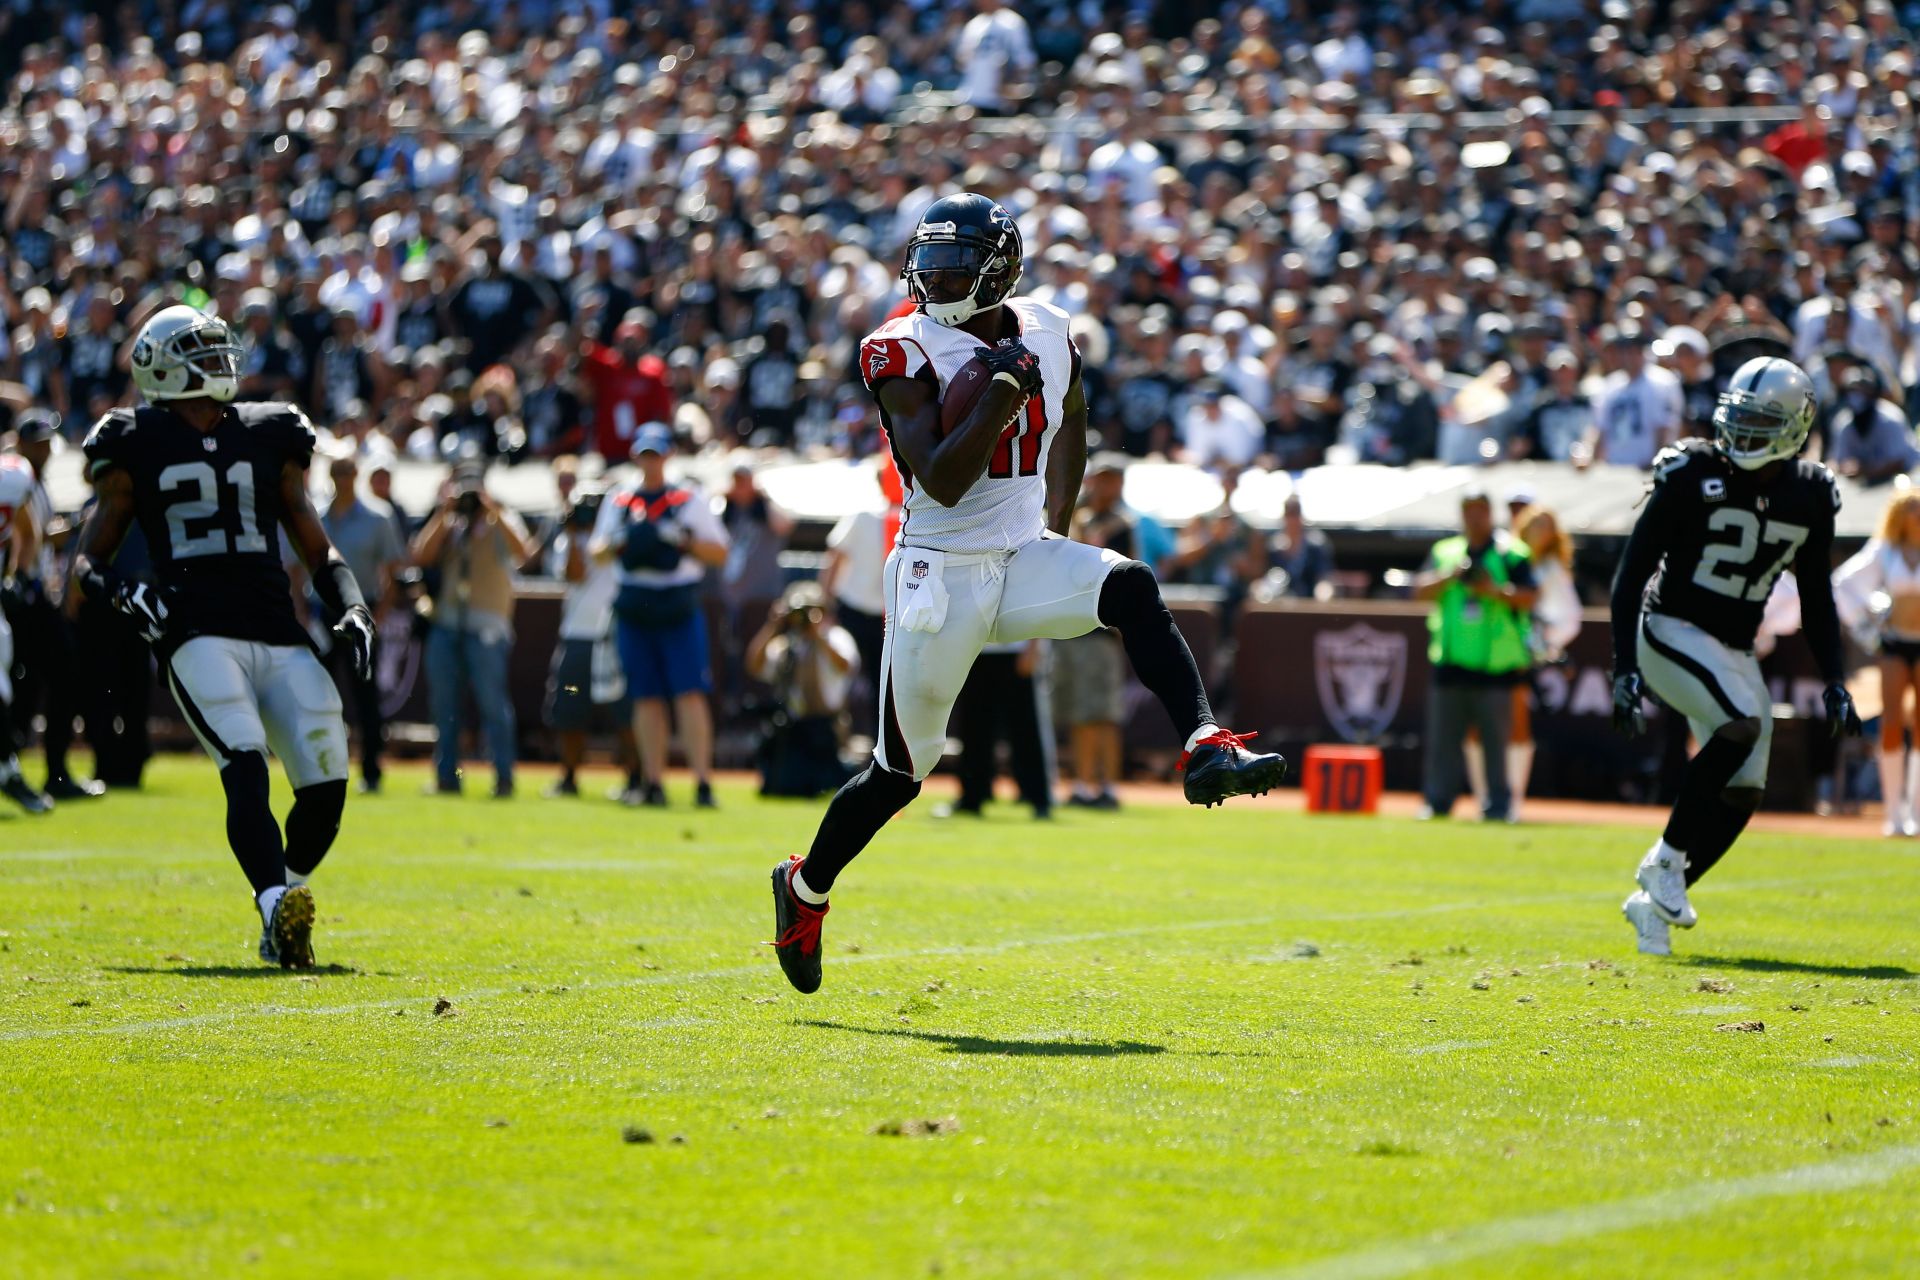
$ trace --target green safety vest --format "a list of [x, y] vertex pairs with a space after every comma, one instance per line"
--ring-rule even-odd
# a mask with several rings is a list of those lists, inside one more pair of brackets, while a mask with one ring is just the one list
[[[1487, 601], [1472, 595], [1462, 583], [1452, 583], [1443, 591], [1427, 621], [1430, 634], [1429, 657], [1434, 667], [1447, 666], [1485, 673], [1503, 673], [1527, 669], [1532, 663], [1528, 639], [1531, 626], [1530, 613], [1499, 601]], [[1483, 562], [1491, 581], [1502, 585], [1510, 582], [1510, 564], [1529, 560], [1529, 549], [1498, 530]], [[1433, 569], [1443, 574], [1455, 572], [1468, 558], [1468, 542], [1464, 536], [1456, 536], [1437, 543], [1430, 554]]]

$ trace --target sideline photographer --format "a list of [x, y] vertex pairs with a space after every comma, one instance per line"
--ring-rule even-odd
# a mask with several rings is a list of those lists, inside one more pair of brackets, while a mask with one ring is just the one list
[[1469, 726], [1478, 730], [1486, 759], [1487, 790], [1484, 817], [1505, 822], [1512, 815], [1512, 796], [1506, 761], [1511, 719], [1511, 687], [1527, 677], [1532, 660], [1529, 642], [1530, 612], [1538, 595], [1527, 546], [1495, 527], [1491, 500], [1484, 491], [1473, 489], [1462, 496], [1462, 534], [1437, 542], [1415, 584], [1415, 597], [1436, 603], [1429, 617], [1429, 654], [1433, 667], [1426, 734], [1425, 797], [1432, 816], [1446, 817], [1463, 788], [1465, 765], [1462, 749]]
[[711, 785], [713, 730], [709, 698], [712, 687], [710, 652], [700, 588], [706, 569], [726, 563], [729, 537], [705, 496], [688, 484], [668, 481], [665, 467], [674, 445], [671, 428], [655, 421], [639, 428], [634, 437], [633, 456], [640, 478], [618, 489], [603, 502], [588, 547], [596, 564], [617, 563], [619, 584], [614, 603], [616, 638], [629, 696], [634, 699], [634, 726], [640, 754], [644, 805], [665, 806], [663, 780], [667, 757], [669, 700], [679, 725], [687, 762], [696, 779], [696, 806], [714, 807]]
[[511, 797], [516, 746], [514, 713], [508, 683], [508, 662], [513, 640], [512, 619], [515, 568], [531, 556], [534, 546], [520, 519], [497, 502], [484, 488], [485, 463], [469, 459], [458, 464], [444, 488], [438, 508], [413, 541], [412, 557], [429, 578], [432, 628], [426, 642], [426, 669], [430, 707], [438, 734], [435, 748], [436, 790], [444, 795], [460, 793], [460, 739], [463, 705], [469, 693], [478, 709], [495, 773], [494, 797]]
[[793, 584], [748, 645], [743, 662], [749, 675], [771, 686], [773, 697], [767, 731], [759, 750], [763, 795], [811, 798], [838, 789], [852, 774], [841, 762], [841, 731], [849, 693], [858, 665], [858, 646], [851, 633], [828, 619], [826, 594], [816, 581]]

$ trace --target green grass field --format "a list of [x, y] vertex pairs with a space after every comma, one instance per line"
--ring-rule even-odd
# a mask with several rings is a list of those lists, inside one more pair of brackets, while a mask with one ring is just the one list
[[0, 1274], [14, 1276], [1536, 1276], [1894, 1276], [1920, 1268], [1920, 861], [1916, 846], [1755, 836], [1696, 895], [1703, 919], [1671, 961], [1638, 958], [1616, 909], [1646, 835], [1618, 828], [1452, 826], [1303, 817], [1260, 805], [942, 823], [912, 810], [843, 879], [828, 926], [827, 987], [809, 999], [788, 989], [770, 952], [769, 866], [809, 837], [820, 808], [725, 793], [723, 813], [632, 813], [608, 803], [420, 799], [415, 774], [395, 774], [388, 797], [350, 803], [342, 839], [318, 877], [320, 974], [297, 977], [256, 967], [251, 903], [224, 844], [217, 780], [203, 760], [162, 760], [146, 794], [0, 821]]

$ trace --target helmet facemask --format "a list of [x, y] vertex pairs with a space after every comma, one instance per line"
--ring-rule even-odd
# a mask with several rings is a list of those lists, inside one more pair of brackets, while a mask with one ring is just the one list
[[[1749, 376], [1747, 366], [1735, 374], [1733, 385], [1720, 394], [1713, 415], [1715, 446], [1737, 467], [1749, 471], [1796, 456], [1804, 445], [1812, 425], [1813, 403], [1803, 372], [1784, 361], [1777, 360]], [[1737, 387], [1743, 380], [1748, 386], [1744, 389]]]
[[195, 324], [158, 336], [140, 335], [130, 356], [135, 382], [148, 402], [205, 397], [225, 404], [237, 396], [242, 350], [226, 323], [217, 317], [203, 316]]
[[908, 282], [910, 294], [929, 318], [940, 324], [952, 326], [999, 305], [1010, 294], [1018, 278], [1016, 269], [1006, 256], [985, 246], [954, 239], [919, 240], [910, 245], [901, 275]]

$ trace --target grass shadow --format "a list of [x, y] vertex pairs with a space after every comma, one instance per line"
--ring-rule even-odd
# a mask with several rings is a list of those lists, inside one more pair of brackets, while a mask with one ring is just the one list
[[349, 966], [337, 964], [320, 965], [304, 970], [287, 970], [264, 965], [193, 965], [162, 967], [142, 966], [106, 966], [104, 971], [133, 975], [172, 975], [193, 978], [265, 978], [311, 976], [357, 976], [360, 971]]
[[1897, 980], [1920, 977], [1920, 973], [1896, 965], [1861, 965], [1827, 964], [1758, 957], [1692, 956], [1683, 962], [1696, 967], [1722, 968], [1764, 973], [1801, 973], [1846, 978]]
[[979, 1055], [1056, 1057], [1110, 1057], [1160, 1054], [1168, 1051], [1163, 1045], [1131, 1041], [1070, 1041], [1002, 1039], [961, 1034], [931, 1032], [900, 1028], [869, 1027], [822, 1020], [797, 1020], [797, 1025], [857, 1033], [871, 1036], [903, 1038], [941, 1046], [944, 1052]]

